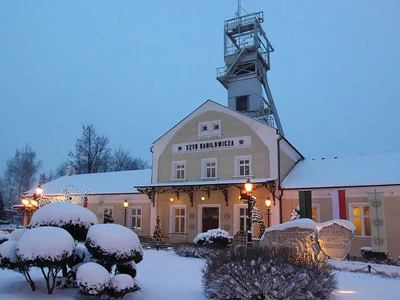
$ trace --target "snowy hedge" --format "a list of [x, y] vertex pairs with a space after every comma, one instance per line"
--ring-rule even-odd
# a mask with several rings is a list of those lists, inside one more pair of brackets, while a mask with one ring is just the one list
[[193, 241], [194, 244], [201, 245], [225, 246], [226, 246], [232, 242], [233, 242], [233, 236], [229, 235], [229, 233], [228, 232], [221, 229], [211, 229], [207, 231], [208, 232], [198, 234]]
[[176, 248], [175, 253], [180, 256], [184, 257], [205, 258], [211, 255], [217, 250], [213, 249], [209, 248], [211, 247], [205, 247], [200, 245], [186, 244], [181, 244]]
[[255, 248], [237, 247], [235, 248], [216, 252], [214, 256], [209, 257], [203, 269], [203, 285], [205, 293], [208, 298], [221, 299], [328, 299], [331, 293], [337, 286], [337, 280], [332, 271], [326, 268], [322, 268], [313, 262], [307, 261], [297, 261], [297, 256], [294, 251], [286, 248], [275, 249], [254, 247]]

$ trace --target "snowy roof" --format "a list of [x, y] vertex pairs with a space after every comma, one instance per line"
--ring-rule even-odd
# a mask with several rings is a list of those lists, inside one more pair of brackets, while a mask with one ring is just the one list
[[398, 170], [400, 163], [400, 152], [384, 152], [386, 153], [362, 154], [354, 156], [314, 159], [307, 158], [298, 162], [281, 183], [282, 189], [309, 188], [339, 187], [362, 186], [389, 185], [400, 184], [400, 173]]
[[[197, 181], [186, 181], [178, 182], [160, 183], [156, 183], [144, 185], [143, 184], [139, 185], [139, 184], [135, 185], [135, 188], [156, 187], [161, 187], [182, 186], [195, 186], [216, 185], [237, 184], [242, 184], [246, 183], [247, 179], [232, 179], [228, 180], [219, 180]], [[278, 178], [252, 178], [251, 181], [253, 183], [261, 183], [275, 180]]]
[[[65, 186], [75, 186], [78, 190], [88, 189], [93, 194], [112, 194], [135, 193], [139, 193], [134, 187], [134, 185], [142, 185], [151, 183], [151, 169], [146, 169], [144, 170], [137, 170], [101, 173], [81, 174], [77, 174], [68, 176], [64, 176], [42, 185], [44, 195], [48, 196], [53, 195], [61, 195]], [[34, 188], [24, 194], [29, 196], [36, 192]], [[71, 193], [74, 194], [78, 191], [71, 189]]]

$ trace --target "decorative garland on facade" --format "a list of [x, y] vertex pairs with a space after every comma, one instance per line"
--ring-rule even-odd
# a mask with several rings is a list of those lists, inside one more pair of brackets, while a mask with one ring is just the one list
[[[137, 188], [138, 191], [143, 194], [147, 194], [153, 205], [154, 208], [155, 204], [155, 195], [158, 194], [172, 193], [177, 195], [179, 201], [179, 193], [185, 193], [189, 195], [189, 199], [191, 203], [191, 206], [193, 206], [193, 192], [200, 190], [206, 192], [210, 199], [210, 192], [222, 192], [227, 206], [228, 206], [228, 189], [232, 187], [242, 190], [244, 186], [239, 186], [235, 184], [223, 184], [219, 185], [213, 185], [201, 186], [197, 185], [189, 186], [182, 186], [160, 187], [149, 187]], [[276, 185], [275, 181], [269, 181], [258, 184], [254, 184], [255, 186], [252, 191], [265, 187], [273, 195], [274, 203], [275, 205], [275, 198], [279, 198], [275, 194]]]

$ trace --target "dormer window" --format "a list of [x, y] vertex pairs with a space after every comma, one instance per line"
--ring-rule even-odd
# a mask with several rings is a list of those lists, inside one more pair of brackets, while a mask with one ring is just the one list
[[213, 136], [218, 135], [216, 136], [221, 135], [221, 121], [219, 120], [213, 120], [215, 121], [210, 121], [200, 122], [198, 126], [198, 137]]

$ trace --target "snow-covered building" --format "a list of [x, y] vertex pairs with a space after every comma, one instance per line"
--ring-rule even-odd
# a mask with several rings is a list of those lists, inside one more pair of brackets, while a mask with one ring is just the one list
[[289, 221], [291, 210], [299, 204], [301, 193], [306, 194], [311, 205], [310, 213], [316, 222], [324, 222], [331, 219], [344, 219], [353, 222], [357, 228], [351, 254], [359, 256], [361, 247], [371, 247], [372, 251], [388, 253], [389, 257], [395, 258], [400, 256], [400, 238], [397, 233], [400, 223], [400, 176], [398, 169], [400, 162], [400, 152], [385, 152], [387, 153], [361, 154], [353, 156], [313, 159], [304, 159], [299, 162], [295, 166], [282, 181], [280, 186], [283, 192], [283, 221]]
[[[161, 220], [164, 238], [170, 242], [192, 242], [197, 235], [210, 229], [221, 228], [237, 238], [238, 234], [251, 231], [254, 239], [258, 237], [259, 230], [255, 224], [247, 228], [248, 205], [238, 198], [248, 178], [253, 184], [252, 196], [257, 200], [256, 206], [265, 224], [274, 225], [290, 220], [291, 212], [299, 205], [301, 216], [310, 218], [319, 223], [335, 219], [344, 219], [353, 222], [356, 227], [356, 234], [350, 254], [360, 256], [360, 247], [372, 247], [373, 251], [389, 253], [389, 257], [400, 257], [400, 239], [397, 233], [400, 223], [400, 176], [397, 167], [400, 163], [400, 153], [388, 153], [319, 159], [304, 158], [285, 137], [267, 80], [267, 72], [270, 68], [270, 53], [274, 51], [261, 26], [264, 19], [262, 12], [241, 16], [239, 11], [233, 19], [224, 22], [224, 54], [225, 66], [217, 70], [217, 80], [227, 89], [228, 107], [208, 100], [156, 140], [152, 147], [152, 170], [131, 171], [65, 176], [44, 185], [44, 195], [62, 197], [62, 191], [67, 185], [90, 190], [88, 206], [99, 218], [99, 223], [103, 222], [105, 212], [112, 212], [115, 222], [124, 225], [125, 212], [123, 202], [128, 200], [127, 225], [143, 237], [152, 236], [158, 214]], [[267, 198], [273, 204], [268, 209], [264, 203]]]
[[[149, 220], [150, 216], [155, 213], [150, 200], [146, 195], [141, 193], [134, 188], [134, 183], [143, 184], [149, 184], [151, 179], [151, 169], [144, 170], [139, 170], [85, 174], [76, 174], [67, 170], [67, 174], [64, 176], [42, 185], [43, 191], [42, 197], [45, 199], [68, 201], [69, 196], [79, 201], [87, 201], [87, 208], [97, 215], [98, 223], [104, 223], [106, 214], [117, 224], [125, 225], [135, 231], [138, 236], [149, 236], [151, 230]], [[25, 197], [31, 198], [35, 192], [35, 188], [25, 193]], [[124, 208], [124, 201], [128, 202], [128, 208]]]

